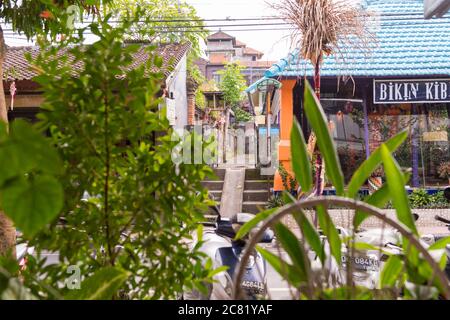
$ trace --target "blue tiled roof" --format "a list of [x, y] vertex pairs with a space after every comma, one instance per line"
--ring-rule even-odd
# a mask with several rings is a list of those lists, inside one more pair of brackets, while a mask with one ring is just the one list
[[[379, 23], [375, 30], [377, 40], [376, 46], [369, 55], [361, 51], [355, 50], [347, 50], [345, 62], [332, 56], [326, 57], [321, 68], [321, 76], [331, 76], [348, 75], [363, 77], [412, 76], [431, 75], [450, 76], [450, 16], [446, 15], [442, 18], [435, 18], [428, 20], [423, 19], [424, 9], [423, 0], [365, 0], [363, 5], [369, 10], [380, 14]], [[291, 54], [274, 65], [264, 73], [266, 77], [287, 76], [295, 77], [313, 74], [313, 69], [310, 63], [298, 58], [298, 51], [294, 50]]]

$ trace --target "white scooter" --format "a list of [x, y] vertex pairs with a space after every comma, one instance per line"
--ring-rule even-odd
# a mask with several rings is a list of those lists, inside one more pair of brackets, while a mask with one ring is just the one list
[[[217, 268], [223, 266], [228, 266], [227, 270], [214, 276], [214, 283], [207, 285], [209, 292], [205, 295], [195, 290], [184, 294], [182, 299], [191, 300], [226, 300], [231, 299], [233, 290], [233, 280], [246, 244], [246, 240], [234, 240], [236, 233], [243, 224], [254, 218], [254, 215], [246, 213], [239, 213], [235, 215], [230, 219], [225, 219], [220, 216], [219, 209], [214, 205], [210, 210], [209, 214], [217, 217], [215, 223], [204, 223], [203, 239], [204, 243], [199, 250], [203, 252], [213, 261], [213, 268]], [[260, 254], [255, 251], [250, 257], [246, 267], [246, 271], [241, 283], [241, 287], [249, 299], [257, 299], [261, 297], [265, 297], [267, 288], [266, 273], [266, 262]], [[260, 243], [268, 243], [272, 242], [274, 235], [271, 230], [266, 230]]]

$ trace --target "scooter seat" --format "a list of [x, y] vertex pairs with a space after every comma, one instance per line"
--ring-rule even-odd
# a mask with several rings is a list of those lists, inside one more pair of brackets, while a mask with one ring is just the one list
[[226, 220], [221, 220], [217, 222], [217, 228], [216, 230], [217, 234], [233, 239], [235, 238], [236, 234], [236, 233], [233, 228], [231, 222]]

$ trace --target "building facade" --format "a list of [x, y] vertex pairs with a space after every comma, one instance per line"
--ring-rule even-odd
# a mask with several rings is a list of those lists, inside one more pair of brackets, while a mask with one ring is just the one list
[[[187, 59], [187, 54], [190, 48], [190, 43], [183, 44], [163, 44], [155, 49], [155, 53], [163, 58], [163, 64], [161, 70], [164, 74], [163, 84], [161, 83], [161, 93], [164, 97], [165, 105], [167, 108], [167, 116], [172, 126], [182, 128], [194, 122], [195, 106], [195, 94], [188, 84], [186, 65]], [[35, 57], [38, 53], [39, 47], [30, 46], [26, 47], [11, 47], [7, 49], [4, 64], [4, 77], [3, 81], [5, 92], [8, 111], [8, 117], [10, 121], [16, 118], [25, 118], [31, 121], [36, 121], [36, 115], [39, 111], [39, 107], [43, 102], [42, 92], [38, 85], [32, 80], [37, 74], [26, 58], [26, 54], [30, 54]], [[135, 53], [133, 65], [137, 66], [141, 65], [149, 58], [148, 54], [144, 49], [148, 44], [142, 43], [142, 49]], [[73, 67], [75, 71], [83, 66], [76, 63]]]
[[[423, 19], [423, 0], [366, 0], [362, 4], [379, 16], [379, 24], [375, 26], [376, 39], [370, 56], [356, 50], [352, 50], [344, 63], [331, 56], [324, 59], [321, 71], [321, 102], [327, 117], [334, 125], [333, 134], [343, 168], [346, 181], [367, 156], [382, 143], [402, 130], [406, 130], [409, 134], [407, 142], [400, 147], [395, 156], [401, 167], [412, 169], [411, 187], [437, 187], [447, 185], [449, 180], [439, 175], [439, 166], [450, 161], [449, 135], [450, 128], [450, 18], [427, 20]], [[298, 51], [294, 51], [267, 70], [264, 77], [249, 87], [248, 92], [254, 92], [257, 85], [267, 79], [278, 79], [283, 86], [268, 93], [272, 100], [271, 122], [280, 126], [280, 140], [278, 146], [279, 161], [290, 171], [290, 131], [295, 117], [299, 122], [307, 138], [311, 130], [303, 110], [304, 80], [313, 84], [313, 67], [299, 57]], [[278, 191], [284, 188], [279, 174], [275, 176], [274, 190]]]
[[255, 49], [249, 47], [244, 43], [238, 40], [233, 36], [221, 31], [211, 34], [207, 39], [207, 43], [206, 54], [208, 59], [206, 65], [203, 67], [202, 60], [198, 60], [197, 65], [202, 65], [200, 69], [204, 69], [204, 73], [207, 80], [214, 79], [216, 83], [220, 83], [221, 79], [218, 71], [223, 70], [226, 64], [232, 62], [239, 62], [244, 68], [243, 73], [249, 85], [264, 75], [265, 70], [273, 64], [273, 61], [262, 61], [263, 53]]

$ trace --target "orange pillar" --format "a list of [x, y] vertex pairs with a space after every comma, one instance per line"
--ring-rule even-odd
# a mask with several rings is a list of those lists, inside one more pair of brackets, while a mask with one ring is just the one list
[[[278, 148], [278, 154], [280, 166], [282, 164], [287, 171], [292, 174], [290, 159], [291, 159], [290, 140], [291, 129], [293, 124], [293, 89], [296, 83], [296, 80], [282, 80], [281, 95], [280, 122], [280, 140]], [[282, 179], [277, 169], [275, 174], [274, 181], [274, 191], [280, 191], [284, 190]]]

